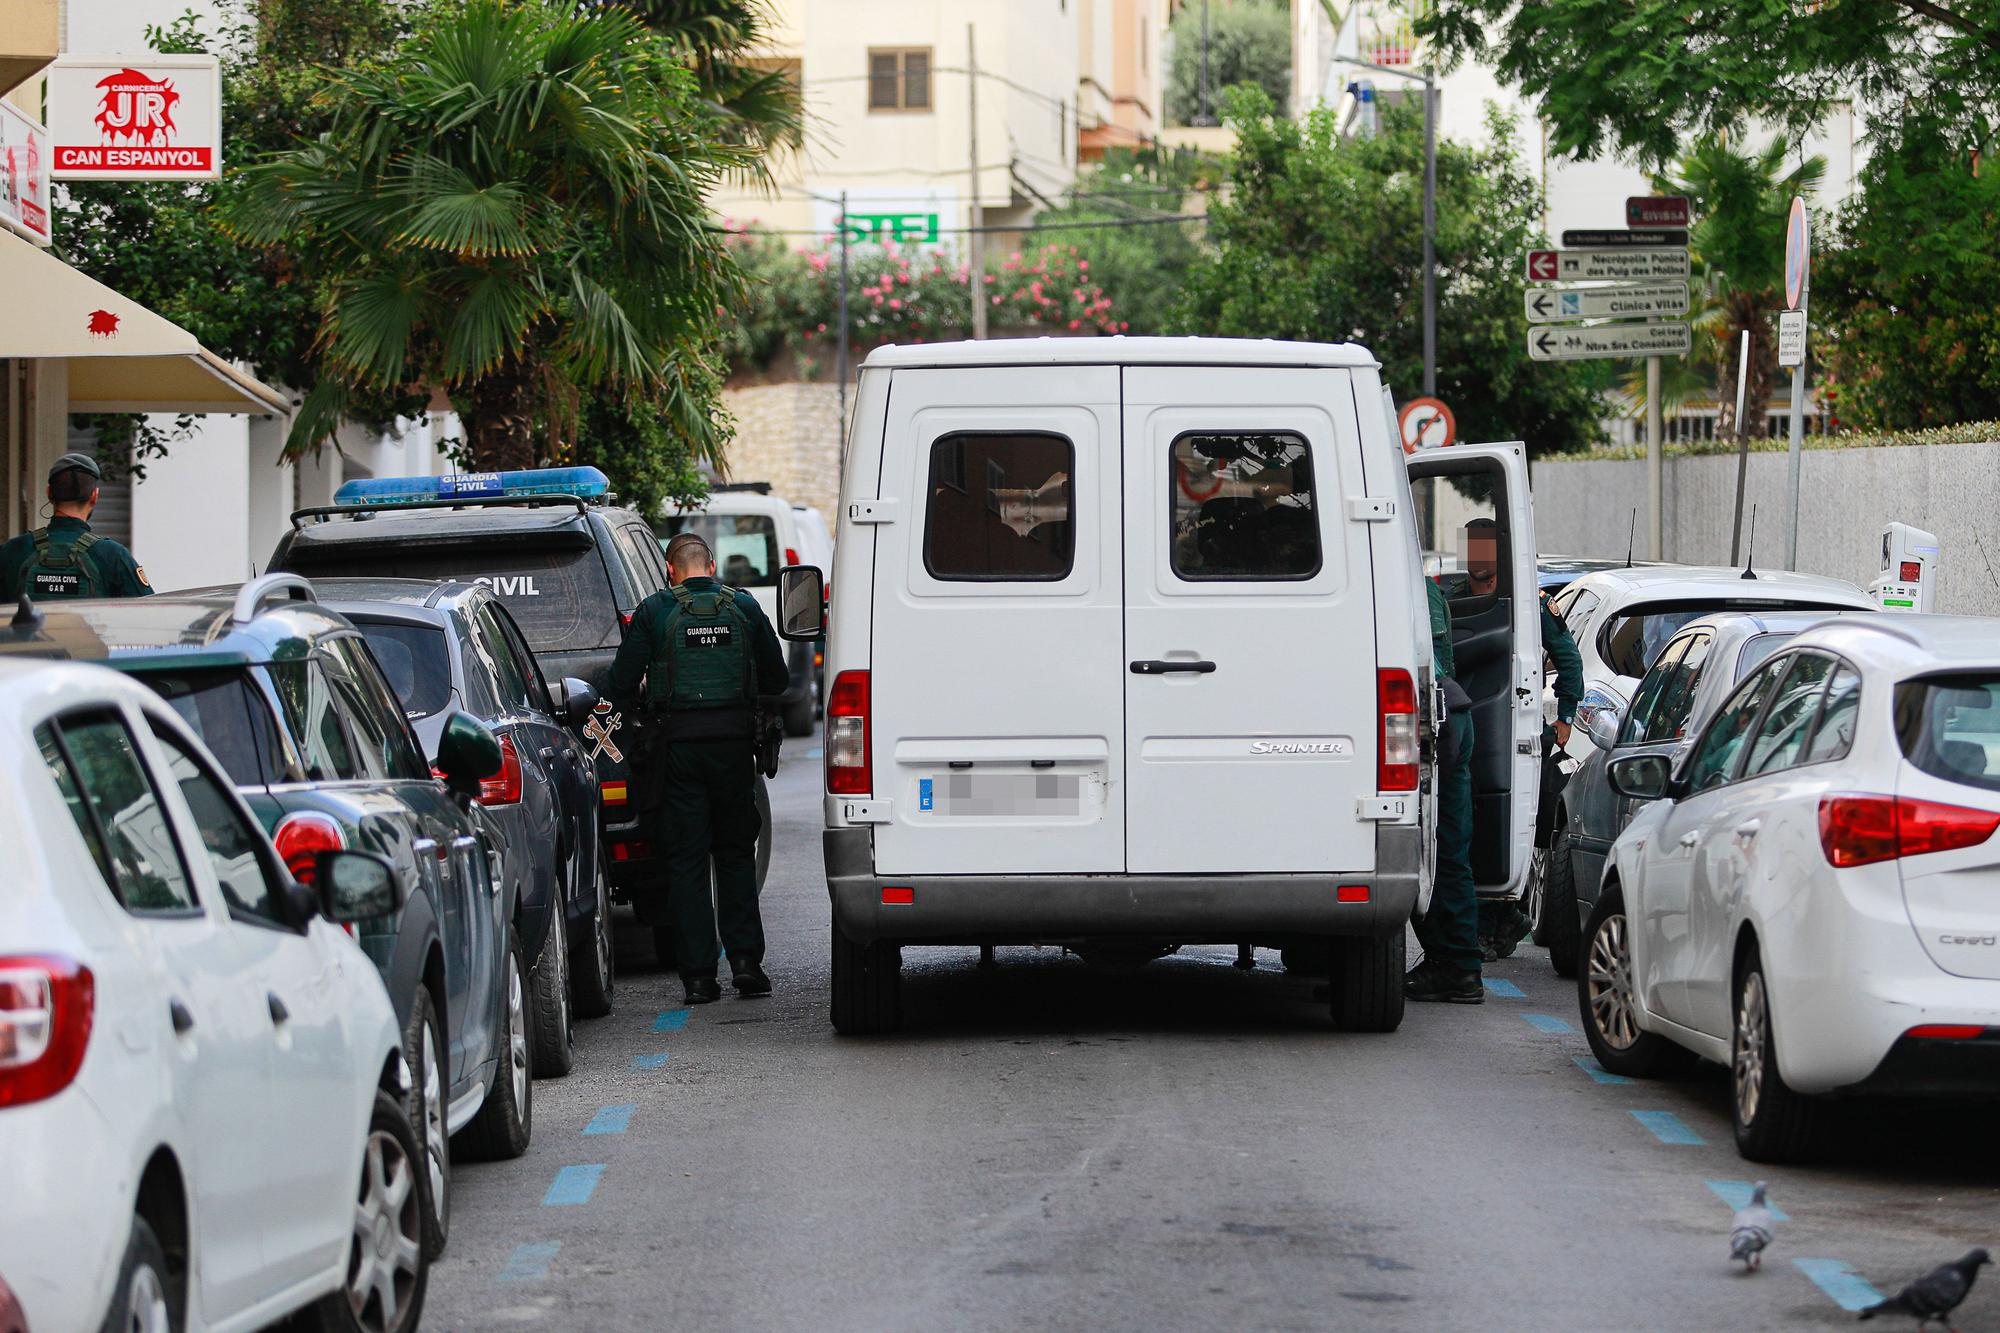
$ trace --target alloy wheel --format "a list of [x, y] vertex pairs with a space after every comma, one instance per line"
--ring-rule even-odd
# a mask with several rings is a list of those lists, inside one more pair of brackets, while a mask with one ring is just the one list
[[432, 1025], [423, 1024], [420, 1047], [423, 1112], [422, 1139], [433, 1207], [441, 1223], [448, 1217], [448, 1140], [444, 1085]]
[[1521, 908], [1535, 930], [1540, 930], [1544, 899], [1544, 889], [1549, 850], [1541, 847], [1534, 847], [1531, 853], [1531, 859], [1524, 885]]
[[593, 934], [593, 942], [597, 957], [597, 975], [601, 978], [611, 977], [613, 964], [612, 955], [613, 947], [611, 915], [607, 881], [600, 862], [596, 883], [596, 910]]
[[1761, 1104], [1765, 1067], [1766, 995], [1761, 973], [1753, 968], [1743, 979], [1736, 1023], [1732, 1070], [1738, 1122], [1743, 1125], [1754, 1124]]
[[530, 1077], [529, 1062], [529, 1045], [526, 1027], [524, 992], [521, 965], [517, 957], [510, 960], [507, 1007], [508, 1045], [511, 1087], [516, 1107], [525, 1106], [527, 1097], [527, 1085]]
[[1626, 919], [1621, 912], [1612, 912], [1602, 918], [1591, 941], [1587, 967], [1587, 994], [1592, 1021], [1608, 1046], [1621, 1051], [1629, 1049], [1638, 1039], [1629, 950], [1626, 934]]
[[351, 1241], [346, 1295], [357, 1324], [371, 1333], [393, 1333], [414, 1298], [421, 1268], [422, 1222], [413, 1166], [393, 1134], [378, 1130], [371, 1133], [366, 1149]]
[[160, 1273], [149, 1263], [141, 1262], [131, 1275], [126, 1304], [127, 1315], [122, 1333], [171, 1333], [172, 1324], [164, 1285]]

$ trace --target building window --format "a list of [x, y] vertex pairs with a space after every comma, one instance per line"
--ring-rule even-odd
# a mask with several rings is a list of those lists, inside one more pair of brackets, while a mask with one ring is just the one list
[[930, 48], [875, 50], [869, 52], [869, 111], [929, 111], [932, 105], [931, 87], [932, 55]]

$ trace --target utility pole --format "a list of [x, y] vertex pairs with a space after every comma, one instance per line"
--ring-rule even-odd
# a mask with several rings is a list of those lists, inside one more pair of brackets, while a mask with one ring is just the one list
[[1649, 559], [1656, 562], [1663, 560], [1663, 413], [1661, 399], [1662, 370], [1660, 357], [1646, 357], [1646, 428], [1649, 540]]
[[1206, 126], [1214, 123], [1210, 106], [1210, 77], [1209, 54], [1210, 50], [1209, 5], [1208, 0], [1201, 0], [1201, 33], [1199, 83], [1199, 109], [1196, 124]]
[[1747, 477], [1748, 438], [1743, 429], [1743, 417], [1745, 406], [1748, 362], [1751, 344], [1751, 331], [1745, 328], [1740, 343], [1734, 431], [1737, 439], [1738, 461], [1730, 562], [1733, 567], [1739, 557], [1744, 499]]
[[1436, 224], [1436, 92], [1433, 72], [1427, 67], [1424, 73], [1424, 156], [1423, 241], [1424, 246], [1423, 331], [1424, 395], [1436, 395], [1436, 267], [1435, 246]]
[[968, 46], [967, 61], [968, 83], [970, 196], [968, 247], [968, 279], [972, 318], [971, 337], [977, 341], [987, 338], [987, 303], [983, 280], [984, 246], [978, 139], [978, 104], [977, 93], [979, 78], [975, 42], [975, 25], [968, 23]]
[[837, 357], [839, 428], [844, 460], [844, 448], [847, 424], [847, 398], [850, 373], [849, 308], [849, 259], [850, 237], [847, 218], [848, 198], [847, 191], [843, 190], [840, 195], [838, 222], [840, 242], [840, 264], [838, 306]]

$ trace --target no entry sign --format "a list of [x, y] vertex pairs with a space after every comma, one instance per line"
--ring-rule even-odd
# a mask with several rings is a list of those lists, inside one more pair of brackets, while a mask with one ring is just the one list
[[48, 69], [47, 97], [53, 176], [60, 180], [110, 180], [217, 179], [221, 172], [220, 73], [216, 56], [142, 54], [128, 56], [63, 57]]
[[1802, 197], [1794, 197], [1787, 226], [1784, 281], [1787, 309], [1798, 310], [1803, 308], [1809, 287], [1810, 251], [1808, 216], [1805, 202]]

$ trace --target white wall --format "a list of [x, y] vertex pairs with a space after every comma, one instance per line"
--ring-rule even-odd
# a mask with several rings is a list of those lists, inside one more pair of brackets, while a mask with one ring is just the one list
[[[161, 591], [241, 581], [249, 577], [253, 557], [250, 539], [250, 445], [247, 419], [239, 417], [208, 417], [196, 438], [175, 444], [166, 457], [146, 460], [146, 477], [132, 487], [132, 545], [136, 560], [145, 568], [153, 588]], [[255, 552], [260, 568], [269, 548]]]

